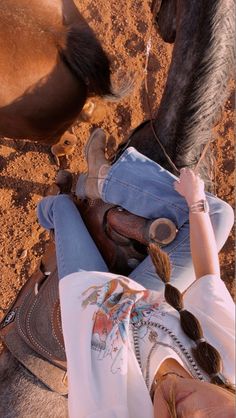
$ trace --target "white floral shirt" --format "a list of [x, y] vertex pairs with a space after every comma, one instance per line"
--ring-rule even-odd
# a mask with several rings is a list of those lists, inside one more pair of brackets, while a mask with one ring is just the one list
[[[150, 387], [156, 371], [164, 360], [169, 357], [174, 358], [195, 377], [208, 379], [195, 363], [190, 350], [194, 343], [180, 329], [179, 314], [164, 301], [161, 293], [148, 290], [131, 279], [109, 273], [79, 271], [63, 278], [59, 284], [62, 318], [62, 322], [68, 366], [69, 398], [69, 418], [144, 418], [153, 418], [153, 407], [149, 393]], [[184, 294], [184, 306], [200, 320], [206, 340], [218, 349], [222, 357], [225, 376], [234, 382], [234, 304], [223, 282], [218, 277], [209, 275], [195, 281]], [[134, 342], [134, 337], [138, 342], [138, 354]]]

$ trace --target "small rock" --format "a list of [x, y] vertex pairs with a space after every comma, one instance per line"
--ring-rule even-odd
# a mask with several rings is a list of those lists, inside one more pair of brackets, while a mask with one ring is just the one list
[[20, 256], [21, 259], [23, 259], [27, 257], [28, 251], [29, 250], [23, 250]]

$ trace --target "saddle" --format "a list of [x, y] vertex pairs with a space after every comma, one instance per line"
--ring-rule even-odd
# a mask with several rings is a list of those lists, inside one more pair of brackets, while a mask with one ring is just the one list
[[[68, 393], [66, 373], [67, 367], [61, 323], [59, 298], [58, 277], [54, 242], [50, 243], [36, 271], [22, 288], [0, 324], [0, 337], [15, 358], [50, 389], [64, 396]], [[93, 201], [84, 200], [77, 203], [80, 213], [88, 229], [105, 260], [110, 271], [118, 274], [127, 275], [147, 256], [147, 247], [149, 238], [145, 232], [151, 221], [131, 214], [119, 207], [107, 204], [100, 200]]]

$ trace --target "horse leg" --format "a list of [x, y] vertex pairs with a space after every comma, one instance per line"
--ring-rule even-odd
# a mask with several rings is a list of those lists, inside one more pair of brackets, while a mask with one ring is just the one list
[[[162, 0], [160, 8], [155, 17], [155, 15], [154, 15], [156, 26], [157, 24], [157, 30], [159, 34], [164, 41], [168, 43], [172, 43], [175, 41], [176, 33], [176, 14], [177, 8], [176, 6], [177, 0]], [[155, 11], [153, 8], [153, 12], [155, 13]]]

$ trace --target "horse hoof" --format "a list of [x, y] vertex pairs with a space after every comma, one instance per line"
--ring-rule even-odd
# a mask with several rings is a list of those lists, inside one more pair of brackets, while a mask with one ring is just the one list
[[60, 166], [60, 162], [59, 157], [52, 152], [55, 163], [59, 168]]
[[57, 143], [53, 145], [52, 144], [51, 151], [54, 157], [55, 162], [59, 167], [60, 165], [59, 157], [71, 155], [73, 152], [75, 148], [77, 142], [77, 138], [75, 134], [72, 134], [68, 132], [66, 132], [66, 133], [62, 135], [58, 143]]
[[84, 106], [79, 115], [78, 121], [88, 122], [92, 118], [95, 108], [96, 107], [94, 102], [90, 101], [88, 101]]
[[66, 194], [70, 194], [72, 188], [73, 178], [72, 173], [66, 170], [59, 170], [56, 177], [55, 182], [55, 183], [59, 188], [60, 189], [60, 193]]

